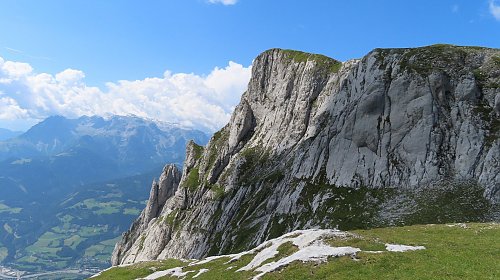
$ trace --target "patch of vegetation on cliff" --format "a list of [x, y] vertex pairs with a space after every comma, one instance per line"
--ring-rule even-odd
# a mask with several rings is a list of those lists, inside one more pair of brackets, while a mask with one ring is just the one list
[[267, 239], [270, 239], [278, 237], [282, 235], [287, 232], [294, 227], [294, 224], [296, 219], [295, 215], [291, 214], [286, 214], [288, 215], [278, 215], [274, 217], [273, 218], [269, 224], [267, 231]]
[[140, 238], [139, 251], [142, 251], [144, 248], [144, 244], [146, 237], [146, 235], [142, 234]]
[[164, 216], [164, 221], [166, 224], [171, 226], [174, 225], [175, 219], [179, 210], [177, 209], [174, 210], [168, 214], [169, 215]]
[[487, 130], [487, 134], [485, 138], [485, 147], [489, 147], [499, 138], [500, 134], [500, 119], [496, 117], [495, 113], [491, 107], [487, 103], [483, 102], [476, 105], [473, 109], [475, 114], [485, 123], [483, 128]]
[[225, 190], [224, 187], [217, 184], [213, 184], [215, 185], [210, 185], [210, 189], [213, 193], [213, 199], [215, 200], [219, 200], [223, 199], [225, 194]]
[[428, 75], [435, 70], [446, 71], [454, 64], [464, 59], [470, 49], [465, 48], [452, 45], [442, 44], [433, 45], [419, 48], [405, 49], [404, 55], [400, 62], [400, 68], [404, 71], [412, 71], [424, 75]]
[[280, 170], [275, 170], [266, 176], [264, 180], [270, 183], [276, 183], [282, 181], [285, 177], [284, 173]]
[[251, 185], [258, 182], [263, 178], [260, 176], [256, 176], [256, 174], [262, 174], [265, 168], [269, 164], [270, 156], [269, 151], [265, 150], [260, 146], [256, 146], [243, 149], [240, 153], [240, 155], [244, 160], [243, 164], [239, 168], [240, 172], [239, 179], [239, 183], [246, 185]]
[[473, 74], [476, 80], [479, 84], [483, 84], [487, 79], [487, 75], [480, 69], [475, 69], [474, 71], [473, 69]]
[[200, 159], [203, 154], [204, 148], [204, 147], [199, 145], [194, 142], [192, 142], [193, 151], [194, 153], [194, 157], [196, 160]]
[[[353, 187], [341, 187], [327, 183], [326, 171], [322, 171], [314, 181], [309, 180], [302, 182], [296, 179], [289, 183], [290, 186], [303, 186], [298, 203], [298, 209], [303, 209], [293, 214], [274, 214], [263, 230], [263, 224], [256, 224], [252, 222], [259, 221], [269, 210], [268, 203], [274, 189], [274, 180], [269, 180], [267, 176], [261, 175], [259, 179], [253, 178], [253, 183], [248, 184], [248, 193], [253, 194], [241, 201], [241, 205], [235, 214], [229, 227], [233, 232], [223, 247], [217, 247], [217, 252], [226, 253], [235, 253], [239, 250], [250, 249], [257, 233], [263, 233], [262, 238], [269, 239], [277, 237], [294, 229], [305, 227], [318, 226], [322, 228], [338, 228], [342, 230], [365, 229], [387, 226], [455, 222], [480, 222], [490, 220], [495, 211], [500, 211], [497, 206], [493, 205], [483, 197], [484, 188], [476, 183], [452, 182], [437, 183], [422, 189], [415, 190], [396, 188], [371, 188], [364, 186], [361, 181], [353, 182]], [[246, 156], [252, 164], [249, 166], [259, 166], [259, 153], [247, 151]], [[265, 174], [261, 169], [254, 170], [251, 174]]]
[[500, 56], [493, 56], [492, 59], [493, 61], [496, 65], [500, 66]]
[[190, 170], [188, 174], [185, 182], [185, 186], [190, 190], [192, 191], [197, 189], [199, 185], [200, 182], [199, 177], [199, 169], [196, 167]]
[[256, 224], [256, 225], [246, 227], [242, 227], [242, 230], [236, 235], [235, 236], [234, 242], [232, 244], [231, 252], [234, 253], [240, 252], [244, 250], [247, 250], [251, 245], [255, 245], [257, 244], [252, 244], [252, 240], [254, 240], [256, 234], [260, 228], [260, 224]]
[[[212, 256], [216, 255], [220, 252], [221, 248], [222, 238], [223, 233], [221, 232], [217, 232], [211, 239], [211, 244], [210, 248], [207, 253], [207, 256]], [[213, 220], [217, 221], [214, 219], [213, 219]]]
[[407, 224], [437, 223], [468, 222], [472, 221], [479, 222], [488, 220], [495, 210], [496, 205], [484, 197], [484, 188], [474, 182], [444, 182], [416, 190], [416, 194], [413, 194], [417, 207], [415, 212], [407, 215], [403, 221]]
[[285, 173], [279, 168], [270, 169], [269, 166], [274, 166], [277, 160], [272, 160], [270, 151], [258, 146], [253, 147], [247, 148], [241, 151], [240, 155], [244, 161], [242, 165], [239, 168], [239, 174], [238, 183], [245, 185], [254, 185], [260, 183], [267, 183], [273, 185], [285, 179]]
[[[267, 199], [272, 193], [272, 189], [268, 186], [262, 185], [259, 187], [255, 186], [249, 187], [248, 192], [254, 194], [250, 197], [243, 200], [234, 215], [230, 221], [229, 227], [231, 235], [227, 236], [225, 242], [219, 246], [216, 249], [222, 253], [235, 253], [250, 248], [254, 243], [258, 232], [262, 230], [262, 223], [257, 221], [262, 217], [266, 205]], [[220, 215], [218, 209], [216, 214]]]
[[500, 56], [492, 56], [488, 62], [480, 68], [474, 69], [473, 74], [477, 83], [478, 87], [482, 89], [495, 89], [500, 88], [500, 78], [496, 75], [492, 73], [498, 73], [500, 70]]
[[319, 54], [315, 54], [307, 53], [299, 51], [291, 50], [283, 50], [284, 53], [292, 60], [298, 63], [304, 63], [308, 61], [314, 61], [319, 68], [327, 70], [330, 73], [336, 73], [341, 69], [342, 63], [338, 61], [323, 55]]
[[308, 183], [303, 189], [299, 202], [308, 209], [305, 213], [301, 214], [299, 218], [301, 224], [305, 224], [309, 219], [313, 219], [317, 223], [326, 228], [337, 228], [345, 230], [376, 227], [383, 225], [378, 219], [378, 214], [381, 210], [381, 204], [393, 197], [396, 190], [391, 188], [382, 188], [378, 189], [361, 186], [356, 188], [350, 187], [341, 187], [329, 184], [324, 181], [312, 184]]
[[398, 51], [394, 49], [388, 49], [376, 48], [378, 49], [374, 49], [375, 57], [377, 64], [379, 64], [379, 67], [377, 67], [381, 70], [386, 68], [387, 67], [387, 63], [385, 61], [386, 57], [392, 52]]
[[220, 155], [220, 152], [229, 139], [229, 132], [227, 126], [220, 130], [215, 133], [214, 134], [207, 147], [208, 149], [208, 162], [204, 171], [204, 175], [205, 173], [208, 177], [208, 171], [213, 168], [219, 155]]

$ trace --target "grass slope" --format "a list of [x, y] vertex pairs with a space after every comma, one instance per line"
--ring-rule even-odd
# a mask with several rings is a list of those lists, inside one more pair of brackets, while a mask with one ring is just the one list
[[[392, 243], [410, 245], [423, 245], [427, 249], [418, 251], [373, 253], [359, 252], [354, 261], [350, 256], [333, 258], [324, 263], [309, 263], [295, 262], [283, 269], [264, 275], [261, 279], [418, 279], [500, 279], [500, 224], [492, 223], [472, 223], [468, 224], [421, 225], [350, 231], [359, 237], [345, 240], [325, 240], [330, 246], [350, 246], [359, 248], [363, 250], [383, 250], [385, 243]], [[202, 268], [209, 271], [199, 275], [196, 279], [249, 279], [258, 274], [252, 271], [236, 272], [237, 269], [246, 265], [253, 259], [253, 255], [245, 255], [240, 260], [230, 263], [226, 263], [230, 258], [221, 258], [202, 264], [184, 267], [183, 271], [194, 271], [187, 274], [185, 279], [192, 279]], [[187, 265], [186, 261], [166, 260], [159, 262], [147, 262], [125, 267], [117, 267], [106, 271], [94, 279], [134, 279], [147, 276], [156, 271]], [[281, 258], [296, 251], [288, 246], [283, 246], [276, 257]], [[180, 279], [177, 277], [163, 277], [162, 279]]]

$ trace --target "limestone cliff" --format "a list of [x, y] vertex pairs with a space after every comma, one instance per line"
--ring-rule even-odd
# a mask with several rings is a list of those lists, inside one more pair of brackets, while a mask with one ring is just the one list
[[346, 229], [401, 224], [493, 219], [498, 217], [497, 203], [500, 199], [500, 49], [436, 45], [417, 49], [376, 49], [361, 59], [342, 63], [324, 56], [286, 50], [274, 49], [262, 53], [254, 61], [251, 80], [228, 125], [215, 134], [205, 148], [192, 142], [188, 145], [187, 156], [178, 188], [175, 179], [168, 182], [166, 188], [176, 193], [158, 198], [155, 184], [148, 206], [117, 246], [113, 255], [113, 265], [168, 257], [189, 258], [239, 251], [295, 229], [326, 227]]
[[[122, 242], [124, 246], [115, 246], [115, 251], [112, 257], [112, 263], [117, 263], [120, 261], [114, 258], [120, 256], [124, 252], [131, 249], [131, 247], [136, 240], [140, 239], [141, 241], [138, 246], [144, 248], [144, 240], [141, 234], [142, 233], [148, 230], [148, 225], [150, 221], [159, 217], [164, 206], [167, 200], [172, 197], [177, 190], [181, 177], [181, 173], [173, 163], [165, 166], [158, 182], [154, 181], [152, 187], [148, 201], [145, 208], [142, 212], [137, 220], [133, 224], [130, 230], [122, 236]], [[153, 246], [149, 246], [150, 250], [154, 247], [158, 248], [162, 246], [162, 240], [155, 240], [156, 244]], [[145, 258], [154, 258], [159, 254], [152, 251]]]

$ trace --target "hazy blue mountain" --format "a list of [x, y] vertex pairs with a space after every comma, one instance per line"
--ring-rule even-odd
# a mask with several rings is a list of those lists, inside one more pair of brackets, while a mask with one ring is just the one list
[[[149, 184], [166, 163], [181, 165], [184, 159], [186, 143], [190, 140], [207, 144], [208, 136], [201, 131], [182, 128], [175, 124], [159, 123], [133, 116], [116, 116], [105, 118], [95, 116], [69, 119], [58, 115], [46, 119], [20, 135], [0, 142], [0, 250], [9, 254], [0, 258], [0, 264], [5, 263], [26, 271], [40, 271], [60, 268], [82, 263], [81, 258], [87, 258], [83, 263], [96, 262], [93, 252], [97, 252], [101, 246], [99, 242], [116, 238], [133, 219], [142, 205], [138, 204], [145, 200]], [[79, 241], [78, 245], [65, 240], [45, 245], [46, 235], [71, 238]], [[108, 261], [110, 252], [107, 242], [106, 253], [97, 259], [97, 264]], [[85, 251], [94, 244], [97, 248], [93, 247], [85, 256]], [[48, 250], [40, 250], [45, 246]]]
[[18, 157], [34, 157], [57, 156], [63, 153], [70, 153], [77, 149], [85, 149], [112, 160], [116, 164], [123, 168], [139, 168], [147, 170], [159, 163], [170, 162], [181, 164], [184, 156], [184, 151], [180, 152], [179, 149], [184, 147], [187, 140], [191, 139], [202, 142], [206, 142], [208, 138], [202, 131], [184, 129], [172, 124], [158, 123], [133, 116], [114, 116], [108, 119], [96, 116], [90, 117], [85, 116], [77, 119], [68, 119], [61, 116], [54, 116], [48, 118], [17, 137], [0, 143], [0, 160]]
[[161, 167], [166, 163], [182, 164], [186, 142], [192, 139], [199, 143], [206, 143], [208, 138], [202, 131], [184, 129], [174, 125], [156, 123], [136, 117], [115, 116], [108, 119], [100, 117], [83, 117], [76, 119], [69, 119], [59, 116], [52, 116], [34, 126], [26, 132], [15, 138], [0, 142], [0, 197], [15, 202], [22, 202], [28, 198], [36, 198], [41, 194], [51, 197], [70, 192], [74, 187], [94, 182], [141, 174]]
[[23, 133], [24, 132], [18, 131], [13, 131], [8, 129], [2, 128], [0, 128], [0, 141], [3, 141], [12, 138], [16, 137]]

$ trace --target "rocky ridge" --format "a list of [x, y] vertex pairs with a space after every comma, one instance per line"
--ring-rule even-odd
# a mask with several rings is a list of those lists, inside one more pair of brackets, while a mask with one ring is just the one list
[[251, 81], [228, 125], [214, 135], [205, 148], [189, 142], [181, 182], [159, 178], [169, 191], [159, 201], [154, 197], [155, 187], [153, 183], [152, 198], [139, 218], [116, 246], [112, 263], [116, 265], [163, 258], [194, 258], [241, 251], [292, 230], [306, 228], [365, 228], [388, 225], [439, 222], [458, 222], [462, 220], [485, 220], [499, 218], [497, 204], [500, 200], [500, 118], [500, 49], [436, 45], [415, 49], [376, 49], [361, 59], [342, 63], [324, 56], [286, 50], [272, 49], [258, 56], [254, 62]]

